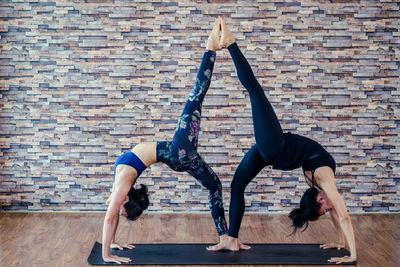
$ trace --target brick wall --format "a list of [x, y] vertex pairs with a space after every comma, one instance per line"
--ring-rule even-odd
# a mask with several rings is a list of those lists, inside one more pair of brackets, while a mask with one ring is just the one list
[[[104, 1], [34, 1], [29, 2], [15, 1], [1, 1], [0, 138], [0, 198], [3, 210], [106, 210], [105, 201], [111, 191], [114, 159], [141, 141], [171, 140], [186, 98], [192, 87], [208, 35], [217, 16], [224, 16], [277, 113], [284, 129], [318, 140], [335, 157], [337, 164], [337, 185], [351, 212], [384, 211], [399, 211], [400, 150], [399, 146], [399, 71], [400, 59], [399, 4], [394, 1]], [[227, 50], [218, 52], [212, 84], [203, 106], [202, 128], [199, 151], [222, 179], [226, 209], [229, 203], [229, 185], [238, 163], [254, 142], [249, 96], [240, 84]], [[151, 211], [208, 211], [207, 193], [189, 174], [173, 172], [166, 165], [156, 164], [142, 174], [140, 182], [148, 185], [151, 195]], [[246, 209], [259, 212], [288, 211], [296, 205], [307, 186], [300, 170], [282, 172], [265, 168], [246, 189]]]

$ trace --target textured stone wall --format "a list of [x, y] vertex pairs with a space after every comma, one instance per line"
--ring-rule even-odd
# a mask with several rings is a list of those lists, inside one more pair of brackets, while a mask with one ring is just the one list
[[[384, 211], [400, 211], [399, 184], [400, 179], [399, 112], [400, 19], [399, 4], [394, 1], [186, 1], [51, 1], [1, 1], [0, 16], [1, 51], [0, 116], [0, 198], [3, 210], [103, 210], [112, 185], [113, 165], [118, 156], [140, 142], [171, 139], [186, 98], [192, 87], [209, 32], [216, 17], [222, 15], [226, 20], [276, 111], [284, 129], [319, 141], [335, 157], [337, 164], [337, 185], [351, 212]], [[229, 185], [238, 163], [254, 142], [249, 96], [240, 84], [227, 50], [218, 51], [212, 84], [203, 106], [199, 152], [222, 179], [226, 210], [229, 203]], [[144, 172], [139, 182], [148, 185], [151, 195], [151, 211], [208, 211], [207, 193], [189, 174], [173, 172], [166, 165], [156, 164]], [[288, 211], [299, 202], [300, 196], [307, 186], [300, 170], [282, 172], [266, 168], [249, 185], [246, 191], [246, 209], [259, 212]]]

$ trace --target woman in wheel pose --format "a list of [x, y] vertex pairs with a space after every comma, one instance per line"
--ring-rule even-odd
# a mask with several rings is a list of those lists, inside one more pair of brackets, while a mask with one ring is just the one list
[[116, 244], [114, 240], [120, 214], [131, 220], [135, 220], [149, 204], [146, 187], [142, 185], [140, 189], [134, 189], [133, 186], [143, 170], [155, 163], [160, 162], [167, 164], [172, 169], [179, 172], [185, 171], [190, 174], [209, 190], [209, 203], [212, 216], [214, 220], [219, 237], [226, 235], [228, 230], [224, 214], [221, 182], [215, 173], [200, 156], [197, 152], [202, 103], [210, 84], [214, 64], [216, 57], [216, 51], [220, 49], [220, 22], [218, 18], [208, 39], [205, 52], [198, 72], [196, 81], [184, 108], [176, 131], [172, 141], [143, 143], [137, 145], [130, 151], [120, 156], [115, 163], [115, 179], [111, 195], [107, 202], [109, 205], [104, 219], [102, 243], [102, 254], [104, 262], [128, 263], [130, 259], [110, 254], [110, 248], [124, 248], [133, 249], [133, 245], [123, 244]]
[[249, 93], [252, 109], [254, 131], [256, 144], [245, 154], [234, 175], [231, 185], [231, 198], [229, 212], [229, 229], [228, 236], [224, 236], [219, 244], [208, 248], [210, 250], [229, 250], [250, 249], [250, 247], [240, 243], [238, 239], [239, 230], [245, 207], [244, 192], [246, 187], [265, 166], [272, 165], [273, 169], [290, 170], [302, 167], [306, 180], [310, 187], [304, 194], [300, 202], [300, 207], [293, 210], [289, 215], [295, 232], [297, 228], [307, 227], [309, 221], [317, 220], [322, 215], [330, 211], [334, 224], [339, 232], [339, 242], [321, 245], [322, 249], [333, 248], [340, 249], [348, 245], [351, 255], [340, 258], [332, 258], [328, 261], [336, 263], [351, 262], [356, 260], [355, 238], [351, 221], [344, 202], [335, 185], [335, 162], [332, 156], [318, 143], [306, 137], [294, 134], [283, 132], [274, 110], [253, 73], [249, 64], [240, 50], [232, 34], [222, 19], [221, 22], [221, 46], [227, 47], [236, 68], [239, 80]]

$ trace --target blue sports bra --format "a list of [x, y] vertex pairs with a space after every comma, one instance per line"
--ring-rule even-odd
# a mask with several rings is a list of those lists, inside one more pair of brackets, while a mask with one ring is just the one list
[[118, 165], [122, 164], [131, 166], [132, 167], [137, 171], [137, 177], [141, 176], [140, 175], [147, 167], [140, 159], [137, 155], [132, 152], [128, 152], [123, 154], [117, 159], [117, 160], [114, 167], [114, 180], [115, 178], [115, 171]]

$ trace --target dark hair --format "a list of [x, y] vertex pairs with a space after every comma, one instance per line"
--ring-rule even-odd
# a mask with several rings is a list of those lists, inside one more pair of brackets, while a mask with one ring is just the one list
[[137, 189], [136, 190], [133, 186], [128, 193], [129, 200], [128, 202], [124, 204], [125, 209], [127, 213], [127, 219], [133, 221], [139, 218], [139, 217], [142, 213], [149, 205], [149, 200], [147, 192], [147, 188], [145, 185], [141, 184], [141, 188]]
[[303, 232], [307, 229], [309, 221], [313, 221], [317, 220], [320, 215], [319, 211], [320, 209], [320, 203], [317, 202], [317, 196], [319, 192], [316, 188], [313, 187], [306, 190], [301, 199], [300, 204], [300, 208], [295, 208], [290, 212], [289, 216], [292, 221], [292, 225], [294, 228], [292, 234], [296, 233], [297, 229], [301, 228], [305, 225]]

